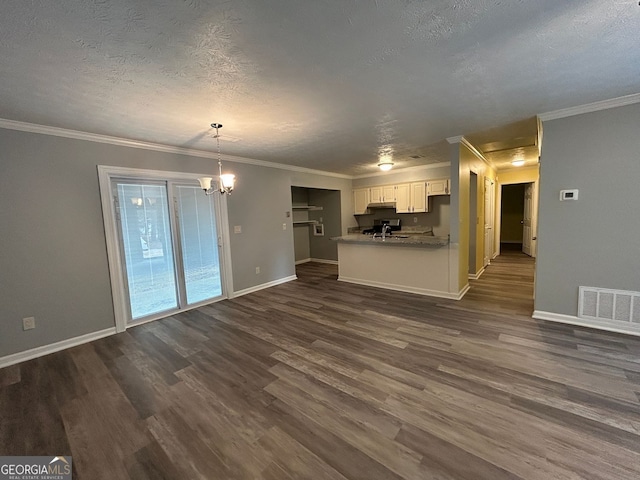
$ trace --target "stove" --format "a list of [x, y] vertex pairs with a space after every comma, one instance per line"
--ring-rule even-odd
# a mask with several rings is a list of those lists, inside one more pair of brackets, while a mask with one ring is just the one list
[[401, 223], [400, 219], [376, 219], [373, 226], [362, 231], [363, 234], [372, 235], [381, 233], [384, 225], [388, 225], [390, 232], [397, 231], [401, 230]]

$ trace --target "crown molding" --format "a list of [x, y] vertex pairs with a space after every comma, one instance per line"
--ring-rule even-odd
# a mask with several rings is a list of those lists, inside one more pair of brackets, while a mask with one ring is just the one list
[[359, 179], [375, 177], [390, 175], [399, 173], [403, 173], [421, 170], [439, 168], [450, 167], [450, 162], [440, 162], [438, 163], [428, 164], [409, 167], [391, 170], [386, 172], [379, 171], [379, 172], [358, 175], [350, 177], [353, 179]]
[[446, 140], [449, 144], [461, 143], [463, 141], [464, 137], [463, 135], [458, 135], [460, 136], [447, 137]]
[[[204, 158], [217, 159], [217, 154], [212, 152], [176, 146], [166, 145], [98, 134], [79, 131], [57, 127], [35, 124], [0, 118], [0, 128], [74, 139], [126, 147], [144, 149], [166, 153], [170, 153]], [[271, 162], [261, 160], [222, 154], [222, 158], [226, 161], [299, 172], [345, 179], [352, 179], [353, 177], [349, 175]]]
[[462, 136], [459, 142], [470, 150], [476, 157], [484, 162], [488, 166], [497, 172], [498, 169], [494, 163], [485, 157], [481, 151], [480, 151], [463, 136]]
[[640, 93], [638, 93], [629, 95], [578, 106], [561, 109], [549, 112], [543, 113], [537, 116], [543, 121], [547, 121], [569, 117], [582, 114], [594, 112], [607, 109], [640, 103]]

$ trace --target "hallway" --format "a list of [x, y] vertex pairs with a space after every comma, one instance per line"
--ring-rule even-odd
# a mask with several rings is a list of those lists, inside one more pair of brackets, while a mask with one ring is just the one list
[[504, 251], [493, 260], [479, 279], [469, 281], [470, 289], [464, 297], [456, 305], [461, 308], [519, 315], [530, 317], [533, 311], [534, 279], [535, 259], [517, 251]]

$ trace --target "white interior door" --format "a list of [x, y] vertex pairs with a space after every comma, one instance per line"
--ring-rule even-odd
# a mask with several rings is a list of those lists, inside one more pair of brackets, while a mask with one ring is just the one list
[[533, 183], [529, 183], [525, 185], [523, 221], [523, 243], [522, 250], [526, 255], [533, 256], [533, 230], [532, 226], [533, 206]]
[[484, 218], [485, 222], [484, 227], [484, 266], [488, 266], [493, 256], [494, 232], [494, 219], [495, 209], [494, 211], [495, 193], [494, 184], [493, 180], [489, 178], [485, 178], [484, 199]]

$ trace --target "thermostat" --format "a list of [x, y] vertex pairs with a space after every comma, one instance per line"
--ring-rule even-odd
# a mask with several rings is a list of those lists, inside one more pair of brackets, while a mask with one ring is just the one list
[[570, 190], [561, 190], [560, 193], [560, 201], [573, 200], [578, 200], [579, 189], [572, 189]]

